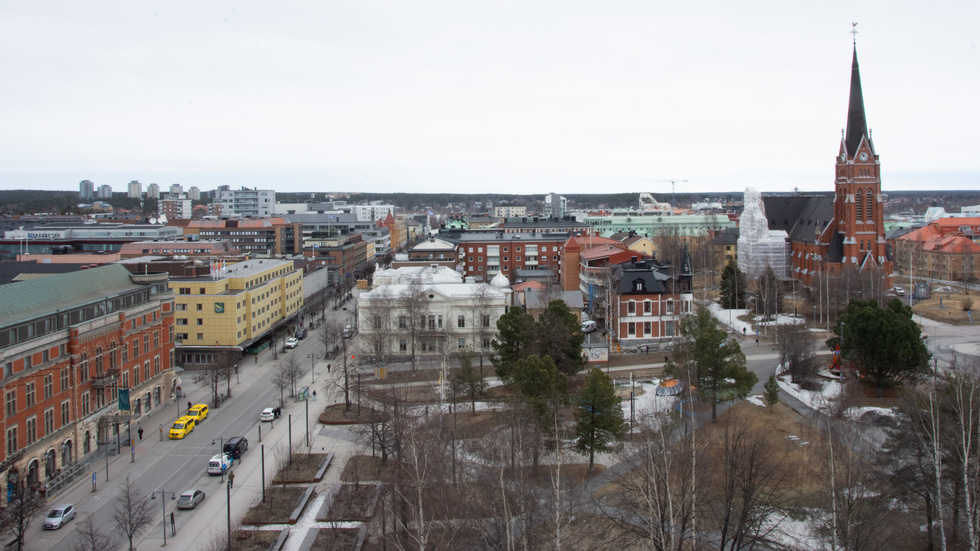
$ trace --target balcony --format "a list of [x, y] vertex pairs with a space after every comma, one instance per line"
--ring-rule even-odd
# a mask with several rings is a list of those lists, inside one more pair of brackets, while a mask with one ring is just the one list
[[118, 368], [114, 368], [97, 375], [92, 379], [92, 386], [100, 388], [111, 386], [116, 383], [120, 372]]

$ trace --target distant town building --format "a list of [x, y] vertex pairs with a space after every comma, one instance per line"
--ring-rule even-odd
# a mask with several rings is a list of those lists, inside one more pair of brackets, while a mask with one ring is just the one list
[[499, 218], [522, 217], [526, 217], [527, 213], [526, 206], [508, 202], [499, 204], [495, 208], [495, 217]]
[[273, 216], [275, 207], [275, 190], [260, 190], [256, 188], [243, 188], [239, 190], [222, 190], [217, 193], [216, 202], [222, 203], [222, 215], [230, 217], [234, 216], [259, 218]]
[[158, 206], [158, 211], [159, 215], [164, 216], [169, 220], [184, 219], [192, 218], [192, 201], [189, 199], [160, 199]]
[[544, 217], [563, 219], [567, 214], [567, 199], [564, 197], [554, 193], [550, 193], [545, 196]]
[[136, 180], [134, 180], [128, 183], [128, 191], [127, 196], [130, 198], [140, 199], [142, 196], [142, 184]]
[[89, 180], [82, 180], [79, 185], [79, 199], [81, 200], [88, 201], [94, 199], [94, 183]]
[[394, 217], [395, 209], [394, 205], [388, 205], [382, 204], [379, 200], [367, 205], [353, 205], [350, 207], [355, 216], [357, 221], [371, 221], [375, 222], [379, 220], [383, 220], [390, 214]]
[[98, 188], [97, 198], [101, 199], [110, 200], [112, 197], [112, 187], [109, 185], [101, 185]]
[[0, 244], [0, 249], [14, 250], [27, 254], [48, 254], [55, 250], [73, 252], [118, 251], [124, 243], [157, 239], [173, 240], [180, 236], [180, 229], [172, 226], [141, 224], [100, 223], [96, 224], [73, 224], [41, 226], [23, 230], [5, 231]]
[[242, 220], [234, 219], [207, 219], [190, 221], [184, 229], [184, 235], [198, 234], [201, 239], [216, 240], [229, 240], [237, 248], [246, 253], [262, 255], [289, 255], [300, 254], [303, 249], [303, 238], [300, 224], [289, 222], [281, 217]]
[[147, 198], [158, 199], [160, 194], [160, 189], [159, 185], [155, 183], [150, 183], [147, 188]]
[[182, 196], [184, 192], [182, 185], [178, 184], [172, 184], [169, 189], [170, 194], [178, 196]]
[[632, 260], [617, 267], [619, 281], [615, 331], [622, 344], [649, 344], [674, 339], [679, 333], [681, 319], [693, 312], [694, 300], [692, 286], [693, 275], [690, 261], [685, 253], [680, 266], [663, 266], [652, 260]]
[[234, 248], [230, 242], [205, 240], [193, 241], [174, 240], [170, 241], [147, 241], [127, 243], [122, 246], [119, 252], [120, 259], [129, 259], [146, 256], [186, 256], [196, 258], [218, 258], [237, 257], [242, 255], [241, 251]]
[[199, 201], [201, 197], [201, 191], [197, 186], [193, 186], [188, 189], [187, 194], [187, 198], [194, 201]]

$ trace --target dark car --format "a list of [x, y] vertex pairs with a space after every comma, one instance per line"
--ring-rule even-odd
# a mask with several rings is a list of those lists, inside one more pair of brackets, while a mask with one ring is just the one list
[[223, 453], [231, 456], [232, 458], [240, 460], [242, 455], [248, 448], [248, 442], [246, 438], [241, 436], [236, 436], [225, 441], [223, 449]]
[[302, 328], [297, 331], [296, 332], [295, 337], [300, 340], [306, 339], [307, 335], [307, 329], [303, 328]]

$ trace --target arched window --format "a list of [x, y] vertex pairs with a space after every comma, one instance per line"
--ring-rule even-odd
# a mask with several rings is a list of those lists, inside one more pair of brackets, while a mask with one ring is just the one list
[[110, 346], [110, 357], [109, 355], [110, 370], [114, 370], [117, 364], [117, 347], [115, 342], [113, 341]]
[[863, 220], [862, 200], [862, 190], [858, 189], [856, 195], [856, 202], [855, 200], [856, 208], [856, 220], [860, 221]]
[[84, 435], [83, 446], [83, 454], [86, 455], [91, 452], [91, 435], [90, 431], [86, 431]]
[[96, 351], [96, 355], [95, 362], [96, 376], [101, 378], [103, 370], [103, 349], [99, 346]]
[[866, 219], [869, 221], [873, 220], [873, 195], [871, 190], [869, 189], [866, 194], [866, 204], [865, 202]]
[[82, 353], [81, 360], [80, 381], [86, 381], [89, 377], [88, 369], [89, 369], [87, 353]]

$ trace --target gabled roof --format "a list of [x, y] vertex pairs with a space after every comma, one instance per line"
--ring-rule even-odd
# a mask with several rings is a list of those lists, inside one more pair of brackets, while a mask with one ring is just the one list
[[817, 234], [823, 231], [832, 220], [834, 209], [834, 194], [812, 194], [793, 196], [762, 196], [768, 221], [768, 229], [786, 231], [791, 242], [813, 243]]

